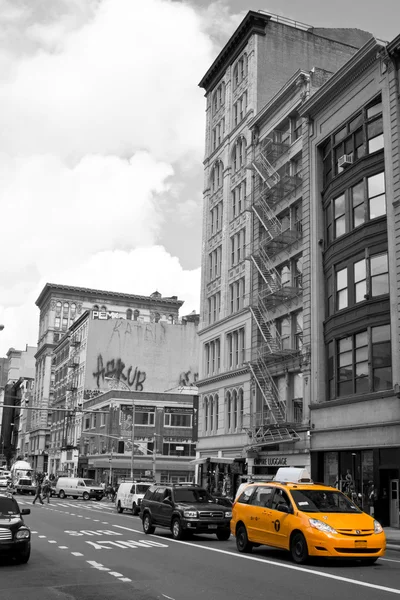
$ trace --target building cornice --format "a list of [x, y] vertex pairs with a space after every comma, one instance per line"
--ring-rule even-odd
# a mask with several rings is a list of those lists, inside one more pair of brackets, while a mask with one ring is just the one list
[[247, 43], [252, 34], [256, 34], [266, 36], [266, 27], [272, 16], [253, 11], [249, 11], [211, 66], [203, 77], [198, 85], [208, 92], [218, 80], [239, 53]]
[[211, 385], [224, 380], [233, 378], [238, 376], [243, 375], [249, 372], [249, 368], [247, 365], [237, 370], [222, 373], [196, 382], [197, 387], [203, 387], [207, 385]]
[[303, 104], [299, 111], [301, 117], [312, 117], [327, 105], [344, 90], [379, 58], [379, 53], [386, 48], [386, 43], [375, 38], [371, 38], [345, 64], [342, 68], [337, 71], [319, 90], [314, 93], [310, 99]]
[[50, 294], [63, 293], [67, 293], [71, 295], [86, 295], [91, 297], [95, 300], [101, 297], [105, 301], [109, 299], [118, 299], [125, 300], [129, 302], [145, 302], [149, 304], [171, 306], [179, 309], [183, 305], [184, 301], [178, 299], [173, 297], [156, 297], [128, 294], [124, 293], [79, 287], [57, 284], [47, 283], [40, 294], [35, 303], [40, 308], [42, 307], [47, 298]]

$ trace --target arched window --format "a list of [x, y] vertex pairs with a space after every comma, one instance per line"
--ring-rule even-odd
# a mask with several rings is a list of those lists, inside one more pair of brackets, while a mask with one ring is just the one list
[[207, 432], [208, 430], [208, 408], [209, 404], [208, 402], [208, 398], [207, 395], [204, 399], [204, 431]]
[[168, 316], [168, 320], [170, 324], [174, 324], [174, 316], [175, 315], [171, 314]]
[[63, 316], [66, 317], [68, 316], [69, 310], [69, 304], [68, 302], [64, 302], [63, 307]]
[[62, 314], [61, 313], [62, 304], [61, 301], [57, 301], [56, 306], [56, 314], [58, 315]]
[[71, 320], [74, 320], [76, 316], [76, 305], [75, 303], [71, 303], [70, 310], [70, 314]]
[[232, 424], [232, 412], [231, 397], [231, 393], [228, 391], [226, 395], [227, 407], [227, 431], [230, 431]]
[[94, 312], [95, 311], [99, 311], [99, 307], [96, 303], [93, 307]]
[[137, 321], [140, 314], [140, 311], [136, 309], [135, 311], [134, 309], [133, 318], [134, 316], [134, 321]]
[[132, 314], [133, 314], [131, 309], [127, 309], [126, 314], [126, 319], [128, 320], [132, 320]]
[[243, 390], [244, 389], [240, 388], [238, 394], [238, 428], [241, 429], [243, 428], [244, 408], [243, 391]]
[[211, 170], [210, 185], [212, 194], [223, 186], [223, 164], [221, 160], [217, 160], [214, 164]]
[[105, 312], [107, 311], [107, 307], [103, 305], [101, 307], [101, 312]]
[[223, 82], [219, 84], [212, 97], [212, 113], [213, 115], [224, 105], [225, 101], [225, 85]]
[[214, 426], [214, 404], [213, 399], [214, 398], [210, 397], [209, 406], [209, 426], [210, 432], [213, 432]]
[[157, 324], [160, 320], [161, 316], [157, 311], [154, 315], [155, 324], [156, 322]]
[[233, 430], [236, 430], [238, 425], [238, 406], [237, 391], [233, 389], [232, 396], [232, 404], [233, 406], [232, 410], [233, 416], [233, 421], [232, 426], [233, 424]]
[[234, 68], [233, 73], [233, 83], [234, 89], [247, 77], [248, 69], [248, 58], [245, 52], [238, 60]]
[[234, 146], [232, 153], [232, 164], [233, 172], [236, 172], [244, 166], [246, 162], [246, 141], [244, 137], [240, 136], [237, 140]]
[[219, 398], [218, 394], [215, 394], [214, 399], [214, 427], [216, 432], [218, 432], [219, 420]]

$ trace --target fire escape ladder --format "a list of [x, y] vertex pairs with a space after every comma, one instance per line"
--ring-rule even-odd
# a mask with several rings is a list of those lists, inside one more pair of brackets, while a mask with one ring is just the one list
[[251, 166], [258, 174], [267, 188], [270, 189], [279, 183], [280, 179], [280, 176], [276, 170], [261, 151], [258, 156], [251, 164]]
[[270, 354], [277, 352], [279, 348], [279, 343], [272, 330], [269, 322], [264, 319], [262, 314], [257, 306], [251, 306], [250, 309], [252, 315], [261, 334], [263, 340], [266, 347], [266, 351], [272, 353]]
[[286, 422], [286, 411], [282, 409], [281, 404], [279, 401], [279, 393], [269, 373], [262, 364], [256, 362], [252, 363], [248, 363], [255, 381], [263, 397], [267, 412], [263, 414], [262, 425], [265, 423], [278, 425]]

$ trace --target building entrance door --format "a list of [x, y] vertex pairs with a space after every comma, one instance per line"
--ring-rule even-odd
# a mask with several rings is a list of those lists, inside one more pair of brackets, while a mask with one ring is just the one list
[[399, 526], [399, 479], [391, 479], [390, 482], [390, 526], [398, 528]]

